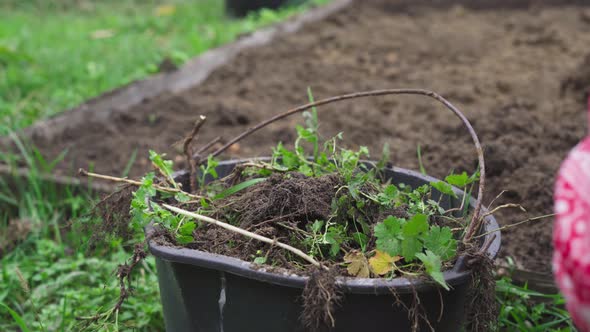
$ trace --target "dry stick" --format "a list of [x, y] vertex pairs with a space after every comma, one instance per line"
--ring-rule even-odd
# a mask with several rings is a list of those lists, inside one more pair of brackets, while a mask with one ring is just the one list
[[196, 192], [197, 188], [196, 182], [197, 170], [197, 162], [193, 159], [192, 155], [192, 149], [191, 144], [206, 120], [205, 116], [201, 115], [197, 121], [196, 121], [192, 131], [184, 140], [183, 146], [183, 150], [188, 164], [190, 169], [190, 189], [191, 193]]
[[360, 92], [337, 96], [317, 101], [300, 106], [276, 115], [273, 117], [263, 121], [235, 137], [229, 141], [223, 146], [212, 153], [213, 158], [222, 153], [232, 145], [269, 124], [289, 116], [296, 113], [302, 112], [310, 108], [344, 100], [364, 97], [405, 94], [416, 95], [423, 95], [434, 99], [441, 103], [458, 117], [463, 123], [469, 132], [476, 148], [480, 169], [480, 178], [477, 198], [473, 216], [464, 236], [464, 241], [469, 242], [475, 234], [483, 220], [479, 218], [483, 200], [483, 194], [485, 186], [485, 165], [483, 151], [479, 139], [472, 126], [464, 114], [448, 101], [436, 93], [431, 91], [420, 89], [386, 89], [379, 90]]
[[[105, 180], [113, 182], [121, 183], [125, 183], [137, 186], [141, 186], [142, 182], [125, 178], [121, 178], [89, 172], [81, 168], [80, 168], [78, 172], [80, 176], [86, 176]], [[199, 200], [205, 198], [205, 197], [188, 193], [183, 191], [180, 189], [158, 186], [160, 185], [152, 185], [155, 189], [162, 192], [175, 193], [182, 193], [192, 198]]]
[[506, 204], [498, 206], [491, 210], [481, 216], [481, 218], [484, 218], [490, 215], [492, 215], [498, 211], [502, 209], [509, 208], [517, 208], [519, 209], [523, 212], [527, 212], [526, 209], [519, 204], [511, 203], [507, 203], [509, 204]]
[[172, 206], [163, 203], [162, 206], [169, 210], [179, 214], [193, 218], [202, 221], [207, 222], [244, 236], [248, 237], [273, 245], [277, 246], [292, 252], [317, 267], [321, 267], [320, 263], [310, 256], [298, 249], [280, 242], [243, 229], [217, 220], [206, 216], [194, 213]]
[[553, 217], [557, 214], [553, 213], [551, 214], [550, 214], [529, 218], [521, 221], [508, 225], [503, 226], [485, 233], [475, 236], [474, 239], [486, 236], [495, 232], [514, 227], [518, 226], [525, 223], [541, 219]]

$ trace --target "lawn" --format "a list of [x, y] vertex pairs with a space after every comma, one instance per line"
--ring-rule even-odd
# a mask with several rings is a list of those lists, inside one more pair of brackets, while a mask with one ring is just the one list
[[[46, 1], [42, 0], [7, 0], [0, 3], [0, 135], [5, 135], [79, 104], [104, 92], [157, 72], [160, 63], [166, 58], [178, 65], [208, 49], [233, 40], [239, 35], [280, 20], [306, 8], [300, 7], [276, 11], [263, 11], [244, 19], [229, 19], [224, 15], [222, 1], [216, 0], [171, 1], [109, 0], [100, 2], [79, 0]], [[84, 229], [94, 199], [91, 195], [43, 182], [40, 175], [52, 171], [53, 163], [42, 158], [34, 148], [21, 145], [21, 159], [32, 172], [32, 177], [10, 184], [0, 179], [0, 331], [77, 331], [85, 328], [98, 331], [134, 330], [143, 331], [160, 331], [164, 329], [154, 261], [150, 257], [141, 264], [133, 283], [135, 292], [118, 314], [111, 310], [117, 299], [119, 288], [115, 273], [119, 264], [131, 257], [129, 245], [116, 239], [106, 241], [93, 251], [86, 250], [92, 230]], [[543, 331], [551, 329], [573, 330], [560, 296], [542, 294], [512, 285], [508, 279], [499, 281], [497, 294], [500, 307], [500, 329], [508, 331]], [[0, 163], [13, 165], [16, 157], [0, 153]]]
[[239, 35], [280, 20], [298, 11], [301, 7], [277, 11], [264, 10], [260, 13], [244, 19], [229, 19], [224, 15], [223, 1], [215, 0], [183, 1], [179, 0], [166, 2], [133, 0], [119, 1], [79, 1], [63, 0], [55, 2], [36, 0], [25, 0], [0, 4], [0, 123], [4, 127], [0, 133], [25, 127], [36, 121], [77, 105], [88, 99], [109, 90], [157, 72], [160, 63], [166, 58], [178, 65], [208, 49], [233, 40]]

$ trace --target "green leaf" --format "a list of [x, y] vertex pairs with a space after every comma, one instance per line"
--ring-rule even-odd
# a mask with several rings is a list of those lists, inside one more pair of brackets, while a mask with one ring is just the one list
[[423, 214], [415, 214], [409, 221], [403, 225], [403, 236], [417, 236], [423, 233], [428, 231], [429, 224], [428, 223], [428, 217]]
[[15, 322], [19, 327], [22, 332], [29, 332], [30, 330], [22, 317], [15, 311], [6, 305], [2, 303], [0, 303], [0, 307], [3, 307], [12, 317]]
[[399, 195], [399, 190], [395, 185], [391, 184], [389, 184], [384, 188], [382, 192], [377, 195], [377, 199], [380, 203], [381, 205], [390, 206], [398, 199]]
[[466, 186], [473, 182], [473, 179], [468, 176], [466, 172], [464, 172], [460, 174], [453, 174], [446, 177], [445, 180], [447, 183], [453, 186], [459, 187], [461, 188]]
[[201, 198], [200, 202], [202, 207], [206, 209], [209, 208], [210, 205], [206, 198]]
[[150, 161], [152, 161], [154, 165], [160, 169], [168, 178], [172, 178], [173, 170], [173, 163], [171, 160], [167, 160], [163, 159], [164, 155], [160, 155], [155, 152], [156, 151], [150, 150], [149, 151], [149, 157]]
[[194, 240], [193, 236], [183, 235], [177, 235], [176, 240], [181, 244], [188, 244], [193, 242]]
[[192, 222], [187, 222], [182, 225], [178, 230], [178, 233], [182, 235], [192, 236], [192, 234], [194, 230], [196, 227], [196, 223], [191, 221]]
[[256, 184], [266, 180], [266, 178], [255, 178], [240, 183], [229, 188], [225, 190], [213, 197], [213, 200], [223, 199], [249, 187]]
[[425, 265], [426, 271], [434, 281], [435, 281], [447, 290], [451, 290], [444, 279], [443, 273], [441, 271], [441, 261], [440, 257], [435, 254], [431, 251], [427, 249], [426, 254], [420, 253], [416, 254], [416, 257]]
[[359, 232], [356, 232], [352, 234], [352, 237], [355, 242], [357, 242], [361, 248], [365, 248], [368, 243], [369, 239], [367, 235], [363, 233]]
[[377, 239], [376, 242], [377, 249], [387, 253], [391, 256], [397, 256], [402, 254], [402, 243], [403, 238], [402, 231], [402, 226], [407, 220], [390, 216], [385, 219], [386, 220], [374, 226], [374, 234]]
[[445, 194], [456, 198], [457, 197], [455, 193], [452, 189], [451, 185], [448, 184], [448, 183], [440, 181], [436, 182], [432, 182], [429, 184], [443, 194]]
[[191, 199], [187, 194], [180, 192], [174, 195], [175, 200], [181, 203], [185, 203], [191, 200]]
[[416, 214], [407, 222], [402, 226], [402, 232], [403, 236], [402, 245], [402, 256], [408, 261], [414, 260], [416, 254], [422, 252], [423, 247], [421, 242], [419, 239], [420, 235], [428, 231], [429, 224], [428, 223], [428, 217], [423, 214]]
[[422, 244], [418, 238], [416, 237], [407, 237], [403, 239], [402, 244], [402, 255], [405, 259], [405, 260], [409, 262], [414, 260], [415, 259], [417, 254], [422, 252], [423, 248]]
[[297, 155], [293, 152], [285, 148], [280, 141], [277, 146], [273, 152], [273, 159], [278, 165], [282, 165], [286, 170], [294, 170], [298, 168], [300, 164], [300, 161]]
[[447, 260], [455, 256], [457, 247], [457, 241], [454, 239], [450, 228], [446, 227], [432, 226], [429, 233], [428, 233], [423, 236], [424, 246], [426, 249], [431, 251], [435, 254], [439, 256], [443, 260]]
[[265, 256], [261, 257], [257, 257], [252, 261], [256, 264], [260, 264], [261, 265], [266, 263], [267, 259], [267, 257], [263, 257]]
[[298, 169], [298, 171], [306, 176], [310, 177], [314, 175], [314, 173], [312, 167], [307, 164], [301, 164]]
[[330, 254], [333, 258], [339, 253], [341, 248], [341, 244], [346, 240], [346, 235], [344, 227], [340, 225], [331, 225], [328, 229], [324, 237], [325, 241], [330, 245]]
[[317, 137], [312, 131], [297, 124], [296, 129], [297, 133], [300, 138], [308, 142], [312, 143], [316, 143], [318, 138]]
[[322, 220], [317, 220], [312, 224], [311, 228], [314, 234], [315, 233], [320, 233], [321, 230], [324, 225], [324, 221]]

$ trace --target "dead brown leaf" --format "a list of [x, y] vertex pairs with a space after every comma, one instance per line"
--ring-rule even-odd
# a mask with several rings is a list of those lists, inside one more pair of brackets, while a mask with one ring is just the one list
[[350, 275], [355, 276], [361, 278], [370, 278], [370, 273], [369, 264], [364, 254], [358, 251], [352, 251], [344, 256], [345, 263], [348, 263], [347, 270]]

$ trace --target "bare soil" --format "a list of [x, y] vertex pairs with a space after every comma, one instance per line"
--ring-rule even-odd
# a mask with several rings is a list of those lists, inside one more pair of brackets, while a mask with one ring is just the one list
[[[521, 202], [532, 216], [551, 213], [554, 175], [566, 154], [587, 131], [583, 99], [585, 90], [590, 89], [590, 22], [587, 11], [575, 6], [546, 7], [536, 6], [527, 10], [473, 10], [458, 6], [448, 9], [413, 8], [403, 11], [393, 10], [387, 1], [361, 1], [322, 22], [311, 24], [298, 33], [283, 38], [268, 46], [245, 51], [229, 64], [216, 71], [204, 83], [182, 93], [158, 95], [128, 110], [116, 111], [100, 122], [94, 120], [67, 130], [54, 140], [33, 142], [49, 157], [68, 149], [68, 156], [60, 166], [65, 171], [93, 165], [97, 172], [120, 175], [135, 149], [139, 155], [131, 171], [131, 176], [138, 176], [148, 169], [147, 148], [157, 150], [182, 163], [182, 148], [174, 143], [180, 141], [201, 113], [209, 118], [199, 138], [200, 144], [220, 135], [226, 140], [268, 116], [306, 102], [306, 88], [311, 86], [316, 99], [361, 90], [401, 87], [427, 88], [439, 92], [465, 112], [482, 139], [489, 171], [487, 202], [502, 191], [506, 191], [498, 203]], [[440, 177], [452, 170], [475, 170], [476, 158], [470, 139], [458, 120], [439, 106], [419, 97], [382, 97], [331, 105], [319, 109], [321, 128], [326, 137], [342, 131], [346, 142], [369, 146], [376, 159], [384, 143], [390, 143], [395, 166], [417, 169], [416, 146], [421, 145], [427, 173]], [[552, 221], [544, 220], [503, 232], [503, 255], [512, 255], [520, 266], [537, 271], [550, 271]], [[268, 155], [277, 141], [293, 141], [294, 124], [302, 119], [295, 117], [272, 125], [235, 146], [225, 157], [230, 158]], [[499, 222], [505, 225], [524, 219], [523, 213], [505, 210], [497, 214]]]

